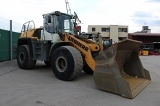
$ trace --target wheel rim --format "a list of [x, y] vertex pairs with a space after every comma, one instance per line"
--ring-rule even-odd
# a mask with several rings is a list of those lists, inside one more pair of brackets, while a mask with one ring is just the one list
[[25, 56], [23, 52], [21, 54], [20, 52], [19, 58], [19, 62], [22, 64], [24, 62], [25, 58]]
[[57, 68], [59, 72], [64, 72], [66, 70], [67, 66], [67, 59], [66, 61], [65, 57], [61, 56], [62, 57], [58, 57], [56, 61], [56, 68]]

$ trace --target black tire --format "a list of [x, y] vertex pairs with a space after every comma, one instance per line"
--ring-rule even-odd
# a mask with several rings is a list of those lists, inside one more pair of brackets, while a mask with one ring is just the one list
[[36, 61], [37, 60], [33, 60], [33, 59], [29, 50], [29, 49], [28, 45], [22, 45], [18, 47], [17, 54], [17, 60], [18, 66], [22, 69], [31, 69], [35, 67]]
[[69, 46], [64, 46], [57, 48], [53, 54], [52, 52], [51, 65], [52, 69], [54, 74], [58, 79], [66, 81], [68, 80], [72, 80], [78, 76], [81, 72], [83, 67], [83, 61], [82, 57], [80, 53], [76, 48]]
[[49, 61], [44, 61], [45, 65], [48, 67], [52, 66], [51, 65], [51, 62]]
[[83, 66], [83, 71], [87, 74], [93, 75], [94, 71], [86, 64], [87, 65]]

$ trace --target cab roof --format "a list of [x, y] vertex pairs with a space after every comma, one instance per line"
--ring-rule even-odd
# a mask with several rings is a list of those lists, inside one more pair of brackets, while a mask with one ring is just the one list
[[73, 15], [68, 14], [58, 11], [54, 11], [46, 14], [43, 14], [43, 16], [50, 15], [54, 15], [58, 14], [67, 15], [72, 17]]

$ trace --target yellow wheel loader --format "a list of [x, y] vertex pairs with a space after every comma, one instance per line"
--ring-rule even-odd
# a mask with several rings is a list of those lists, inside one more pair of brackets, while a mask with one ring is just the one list
[[98, 33], [93, 33], [89, 34], [85, 33], [76, 34], [74, 31], [76, 20], [76, 15], [71, 15], [59, 12], [60, 11], [56, 11], [43, 15], [44, 22], [43, 23], [43, 27], [35, 28], [34, 22], [30, 21], [24, 24], [22, 28], [22, 32], [17, 44], [17, 60], [18, 66], [22, 69], [32, 69], [35, 65], [37, 60], [43, 61], [47, 66], [51, 66], [52, 70], [54, 74], [58, 79], [67, 81], [75, 79], [79, 75], [82, 70], [88, 74], [93, 74], [94, 81], [97, 87], [105, 91], [112, 92], [128, 98], [134, 98], [140, 92], [149, 84], [151, 79], [148, 70], [144, 69], [140, 60], [138, 54], [140, 48], [141, 42], [134, 41], [130, 40], [126, 40], [112, 45], [106, 49], [103, 48], [102, 39], [101, 35]]

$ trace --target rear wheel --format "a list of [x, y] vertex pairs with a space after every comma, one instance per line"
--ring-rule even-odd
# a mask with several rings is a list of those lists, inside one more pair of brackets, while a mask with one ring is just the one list
[[53, 72], [58, 79], [63, 80], [71, 80], [75, 78], [79, 75], [82, 70], [83, 66], [83, 62], [82, 57], [80, 53], [76, 48], [69, 46], [64, 46], [57, 48], [53, 54], [52, 52], [51, 65]]
[[22, 69], [29, 69], [34, 68], [35, 64], [36, 64], [36, 60], [33, 60], [33, 59], [29, 50], [29, 49], [28, 45], [22, 45], [18, 47], [17, 54], [17, 60], [18, 66]]

